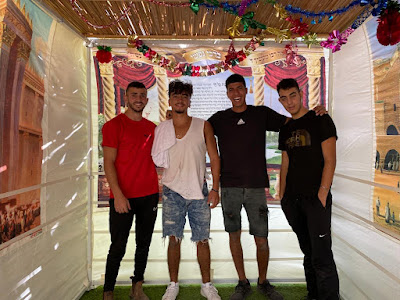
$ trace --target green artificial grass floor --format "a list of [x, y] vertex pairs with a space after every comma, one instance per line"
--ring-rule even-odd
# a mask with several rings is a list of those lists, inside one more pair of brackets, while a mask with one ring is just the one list
[[[276, 286], [276, 290], [282, 294], [285, 300], [298, 300], [307, 295], [306, 284], [274, 284], [272, 285]], [[177, 300], [204, 300], [205, 298], [200, 295], [200, 285], [195, 285], [181, 284]], [[160, 300], [166, 289], [166, 285], [144, 285], [144, 291], [151, 300]], [[223, 300], [228, 300], [230, 296], [234, 291], [235, 284], [216, 284], [219, 294]], [[129, 300], [129, 294], [130, 286], [117, 286], [114, 291], [114, 300], [122, 300], [124, 299]], [[101, 300], [102, 298], [103, 287], [101, 286], [95, 289], [85, 293], [81, 298], [81, 300]], [[266, 299], [266, 297], [259, 293], [257, 290], [256, 284], [252, 284], [252, 288], [253, 292], [246, 300]]]

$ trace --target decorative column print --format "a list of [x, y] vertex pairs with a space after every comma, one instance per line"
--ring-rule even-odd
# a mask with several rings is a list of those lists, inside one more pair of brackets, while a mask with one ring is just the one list
[[114, 78], [113, 66], [112, 61], [108, 63], [99, 63], [100, 75], [102, 79], [104, 95], [104, 117], [106, 122], [110, 120], [115, 117], [115, 94], [114, 81], [113, 76]]
[[321, 56], [320, 54], [310, 54], [308, 53], [303, 55], [307, 61], [307, 76], [309, 79], [309, 108], [312, 109], [321, 103], [320, 94], [321, 66], [320, 62]]
[[252, 72], [254, 79], [254, 105], [257, 106], [263, 106], [264, 104], [264, 86], [265, 66], [263, 65], [255, 65], [257, 66], [252, 66]]
[[[11, 28], [4, 23], [0, 23], [0, 70], [1, 68], [0, 77], [0, 128], [3, 130], [0, 130], [0, 167], [7, 165], [8, 161], [5, 160], [3, 147], [5, 147], [5, 131], [4, 124], [7, 113], [5, 112], [6, 94], [6, 88], [7, 78], [9, 63], [9, 58], [11, 47], [16, 37], [16, 33], [10, 29]], [[0, 192], [8, 191], [8, 185], [7, 187], [8, 178], [7, 173], [1, 172], [0, 175]]]
[[159, 114], [160, 122], [165, 121], [166, 119], [166, 113], [168, 109], [169, 105], [168, 104], [168, 80], [166, 71], [163, 67], [154, 66], [154, 74], [156, 78], [158, 92], [159, 104]]

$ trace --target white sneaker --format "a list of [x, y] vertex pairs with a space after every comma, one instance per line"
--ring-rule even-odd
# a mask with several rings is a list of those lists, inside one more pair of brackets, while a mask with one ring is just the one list
[[201, 289], [201, 295], [209, 300], [221, 300], [221, 298], [218, 294], [218, 292], [216, 288], [211, 284], [213, 283], [205, 283], [207, 284], [202, 284]]
[[165, 293], [162, 298], [162, 300], [175, 300], [179, 292], [179, 283], [171, 282], [170, 283], [167, 288]]

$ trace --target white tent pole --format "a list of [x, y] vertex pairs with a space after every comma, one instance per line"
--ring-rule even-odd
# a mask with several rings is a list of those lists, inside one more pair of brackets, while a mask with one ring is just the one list
[[89, 284], [89, 288], [92, 284], [92, 260], [93, 252], [92, 254], [93, 244], [92, 228], [93, 224], [92, 220], [93, 212], [92, 200], [93, 195], [93, 191], [92, 187], [93, 183], [92, 165], [93, 159], [93, 144], [92, 137], [93, 139], [92, 126], [92, 114], [91, 91], [91, 65], [92, 59], [91, 57], [92, 53], [91, 49], [94, 45], [88, 41], [87, 45], [87, 72], [86, 76], [87, 80], [87, 96], [88, 128], [88, 155], [88, 176], [89, 180], [88, 189], [88, 199], [87, 203], [88, 213], [88, 229], [87, 262], [88, 266], [87, 268]]

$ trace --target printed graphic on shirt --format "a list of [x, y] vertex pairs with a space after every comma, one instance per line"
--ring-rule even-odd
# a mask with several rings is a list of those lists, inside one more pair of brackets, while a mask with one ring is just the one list
[[242, 120], [244, 119], [240, 119], [237, 124], [238, 125], [242, 125], [246, 123]]
[[293, 149], [294, 147], [298, 147], [311, 146], [311, 137], [308, 131], [304, 129], [299, 129], [291, 132], [291, 137], [286, 140], [286, 143], [287, 149]]

